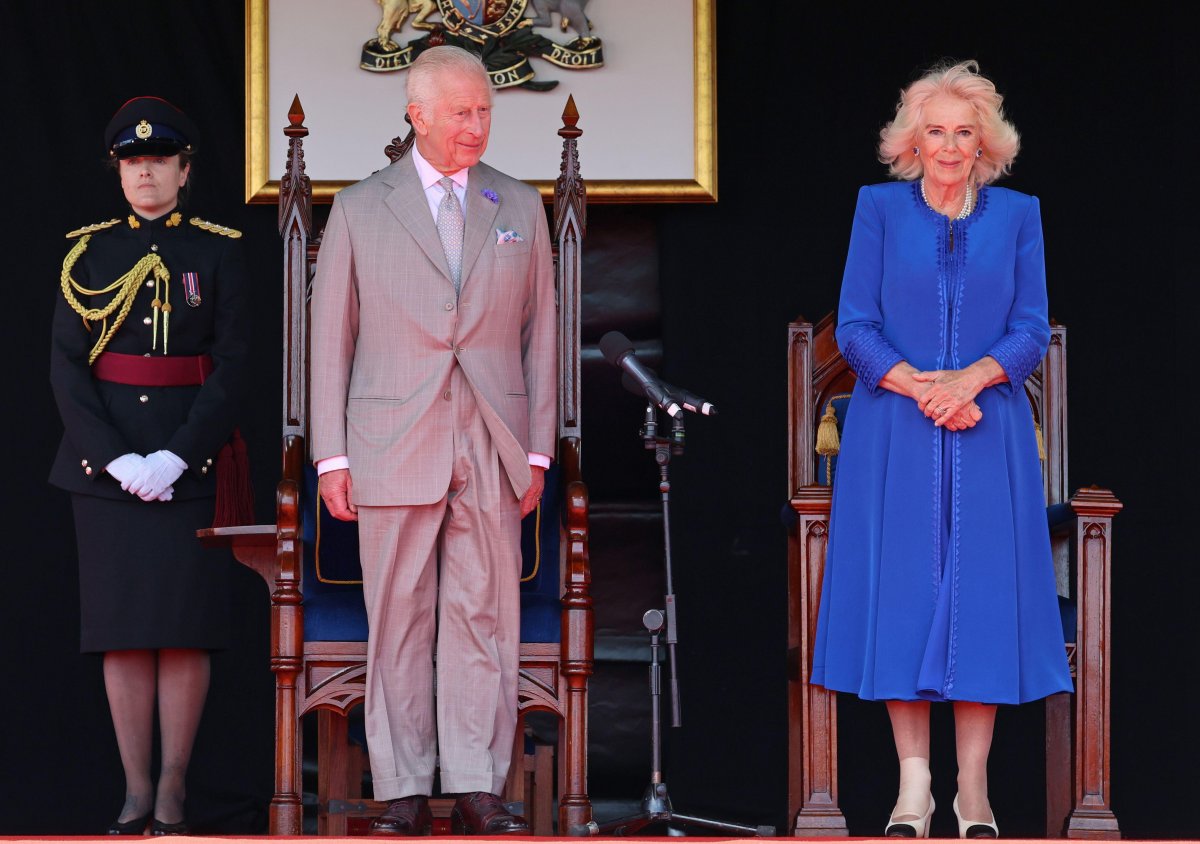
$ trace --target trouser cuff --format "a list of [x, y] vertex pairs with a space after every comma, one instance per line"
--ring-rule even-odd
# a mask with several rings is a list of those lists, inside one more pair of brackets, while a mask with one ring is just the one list
[[452, 794], [483, 791], [498, 795], [502, 794], [506, 779], [506, 771], [502, 776], [493, 771], [477, 772], [450, 772], [442, 771], [440, 779], [443, 792]]
[[384, 802], [419, 794], [428, 796], [432, 793], [433, 775], [422, 775], [403, 776], [391, 778], [372, 778], [374, 800]]

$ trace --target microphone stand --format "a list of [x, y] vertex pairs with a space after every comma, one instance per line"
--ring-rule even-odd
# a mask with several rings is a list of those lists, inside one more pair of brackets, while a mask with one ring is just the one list
[[681, 727], [681, 711], [675, 649], [677, 643], [676, 602], [673, 590], [669, 497], [670, 488], [669, 467], [671, 455], [683, 455], [685, 436], [682, 414], [673, 418], [669, 437], [659, 437], [657, 413], [654, 404], [648, 403], [640, 433], [645, 449], [653, 451], [660, 470], [660, 491], [663, 510], [665, 578], [665, 609], [649, 609], [643, 616], [643, 623], [650, 636], [649, 692], [651, 700], [651, 776], [642, 798], [641, 809], [638, 813], [601, 824], [594, 821], [572, 830], [573, 834], [617, 836], [633, 835], [652, 823], [664, 822], [670, 825], [696, 827], [734, 835], [773, 837], [777, 833], [774, 826], [748, 826], [674, 812], [662, 770], [661, 749], [661, 678], [659, 654], [660, 636], [664, 636], [669, 670], [669, 685], [672, 727]]

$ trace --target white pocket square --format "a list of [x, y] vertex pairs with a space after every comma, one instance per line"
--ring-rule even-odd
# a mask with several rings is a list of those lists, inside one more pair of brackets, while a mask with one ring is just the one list
[[523, 242], [524, 238], [520, 236], [517, 232], [510, 230], [504, 231], [500, 229], [496, 229], [497, 239], [496, 244], [514, 243]]

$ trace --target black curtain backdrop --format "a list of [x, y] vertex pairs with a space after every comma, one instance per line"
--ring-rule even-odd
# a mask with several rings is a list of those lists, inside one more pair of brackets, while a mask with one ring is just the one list
[[[1196, 75], [1182, 22], [1167, 15], [1089, 16], [1054, 26], [1010, 8], [904, 6], [875, 16], [854, 5], [815, 11], [778, 0], [719, 4], [720, 203], [636, 209], [657, 226], [666, 378], [720, 404], [720, 417], [688, 420], [688, 453], [673, 462], [672, 512], [684, 726], [669, 732], [665, 769], [677, 810], [750, 822], [786, 824], [785, 539], [778, 515], [786, 497], [786, 325], [800, 313], [814, 321], [835, 308], [857, 186], [887, 178], [872, 148], [903, 84], [942, 57], [976, 58], [1001, 89], [1024, 144], [1008, 186], [1042, 198], [1052, 317], [1069, 327], [1070, 484], [1110, 486], [1126, 505], [1114, 527], [1112, 769], [1114, 807], [1127, 837], [1198, 836], [1191, 797], [1199, 791], [1194, 603], [1196, 552], [1186, 510], [1196, 462], [1191, 345], [1197, 311], [1194, 192]], [[0, 150], [6, 166], [4, 308], [5, 598], [0, 615], [0, 835], [87, 834], [103, 830], [122, 802], [122, 780], [97, 658], [79, 656], [75, 540], [67, 496], [44, 483], [61, 429], [47, 380], [48, 332], [68, 230], [122, 213], [118, 184], [103, 166], [102, 128], [127, 98], [153, 92], [182, 106], [202, 128], [191, 212], [243, 230], [254, 279], [259, 396], [242, 425], [253, 452], [258, 516], [270, 518], [278, 459], [281, 249], [272, 208], [243, 205], [243, 4], [176, 0], [44, 3], [4, 0], [0, 20], [4, 105]], [[236, 647], [215, 656], [213, 682], [190, 777], [191, 814], [210, 832], [264, 833], [272, 780], [273, 710], [265, 588], [254, 574], [235, 568]], [[841, 701], [841, 797], [853, 835], [878, 834], [895, 797], [894, 757], [883, 706]], [[993, 804], [1005, 835], [1038, 835], [1041, 821], [1041, 706], [1003, 709], [992, 758]], [[952, 727], [946, 712], [935, 707], [935, 792], [946, 807], [953, 793]], [[590, 227], [620, 226], [633, 209], [595, 207]], [[497, 97], [496, 134], [524, 131], [505, 122], [503, 93]], [[583, 171], [587, 175], [587, 103], [580, 103]], [[952, 834], [950, 812], [938, 812], [934, 834]]]

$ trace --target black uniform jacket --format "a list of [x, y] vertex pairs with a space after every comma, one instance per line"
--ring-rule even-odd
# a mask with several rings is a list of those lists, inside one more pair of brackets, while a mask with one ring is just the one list
[[[179, 456], [189, 466], [173, 486], [175, 500], [215, 495], [217, 450], [228, 441], [235, 426], [237, 409], [247, 389], [248, 278], [238, 239], [203, 229], [182, 218], [177, 226], [168, 227], [169, 214], [152, 221], [136, 218], [140, 226], [133, 228], [127, 220], [94, 234], [70, 273], [81, 286], [95, 291], [109, 286], [149, 253], [161, 256], [169, 273], [170, 326], [164, 339], [164, 320], [159, 316], [157, 347], [153, 348], [154, 275], [141, 283], [131, 311], [104, 350], [126, 354], [161, 356], [165, 347], [170, 356], [211, 354], [215, 368], [202, 386], [144, 387], [94, 380], [87, 357], [104, 328], [99, 320], [89, 330], [58, 289], [52, 332], [50, 380], [65, 430], [49, 479], [52, 484], [73, 492], [112, 498], [130, 498], [103, 467], [125, 453], [148, 454], [164, 448]], [[84, 307], [104, 307], [115, 293], [90, 296], [74, 293]], [[195, 283], [201, 301], [196, 306], [189, 305], [184, 274]]]

